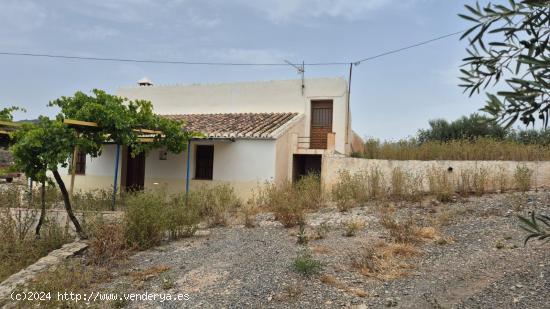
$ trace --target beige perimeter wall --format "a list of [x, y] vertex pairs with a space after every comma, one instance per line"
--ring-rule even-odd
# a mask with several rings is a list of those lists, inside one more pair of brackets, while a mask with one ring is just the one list
[[[417, 175], [425, 175], [431, 169], [442, 171], [447, 171], [451, 166], [452, 170], [450, 174], [454, 180], [458, 179], [461, 172], [467, 170], [474, 171], [482, 168], [488, 171], [489, 181], [495, 181], [494, 177], [499, 177], [503, 174], [512, 179], [517, 166], [526, 166], [533, 171], [533, 187], [550, 187], [550, 161], [534, 162], [498, 161], [440, 161], [392, 160], [381, 160], [354, 158], [339, 156], [323, 156], [322, 169], [322, 182], [328, 190], [337, 182], [340, 171], [347, 170], [352, 174], [365, 171], [369, 171], [378, 167], [384, 176], [386, 182], [390, 182], [392, 170], [397, 167]], [[427, 191], [428, 187], [427, 177], [420, 177], [423, 181], [423, 186]]]

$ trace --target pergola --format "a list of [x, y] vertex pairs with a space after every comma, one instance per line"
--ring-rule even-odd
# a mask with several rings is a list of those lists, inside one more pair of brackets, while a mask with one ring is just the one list
[[[114, 167], [113, 197], [112, 208], [114, 210], [116, 200], [116, 196], [118, 188], [118, 170], [120, 158], [120, 151], [121, 145], [116, 143], [116, 155]], [[157, 130], [153, 130], [140, 128], [137, 128], [133, 131], [139, 134], [138, 138], [141, 143], [149, 143], [154, 141], [154, 137], [151, 135], [162, 135], [163, 132]], [[72, 119], [64, 119], [63, 123], [74, 128], [78, 132], [81, 127], [93, 128], [99, 128], [98, 123]], [[0, 121], [0, 135], [9, 135], [20, 127], [22, 124], [9, 121]], [[76, 172], [76, 158], [78, 154], [78, 146], [76, 146], [73, 151], [71, 166], [71, 177], [69, 190], [71, 198], [72, 198], [74, 190], [74, 184]], [[186, 179], [186, 186], [185, 190], [186, 194], [186, 200], [189, 190], [190, 166], [190, 145], [191, 141], [188, 142], [187, 156]]]

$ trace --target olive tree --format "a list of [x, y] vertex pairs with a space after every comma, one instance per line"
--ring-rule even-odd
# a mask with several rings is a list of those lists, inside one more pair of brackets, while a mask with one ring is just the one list
[[[80, 92], [76, 92], [73, 96], [60, 98], [49, 103], [49, 106], [59, 107], [60, 111], [55, 120], [51, 120], [44, 117], [40, 118], [37, 124], [27, 124], [15, 133], [15, 143], [12, 148], [16, 163], [28, 177], [38, 180], [45, 179], [47, 171], [51, 171], [62, 194], [66, 211], [80, 237], [85, 239], [86, 235], [72, 211], [70, 196], [57, 168], [69, 166], [68, 159], [76, 149], [93, 157], [99, 156], [105, 143], [110, 142], [131, 147], [133, 155], [159, 147], [163, 147], [169, 151], [176, 153], [185, 150], [188, 139], [194, 134], [182, 130], [181, 123], [154, 115], [152, 103], [142, 100], [131, 101], [99, 90], [93, 90], [91, 95]], [[64, 122], [65, 118], [97, 123], [97, 127], [83, 126], [67, 126]], [[142, 143], [140, 139], [141, 129], [153, 130], [150, 142]]]
[[549, 121], [550, 99], [550, 0], [510, 0], [505, 4], [496, 4], [490, 3], [482, 7], [477, 2], [475, 6], [465, 5], [467, 12], [458, 16], [475, 24], [464, 33], [461, 39], [467, 38], [470, 43], [467, 49], [469, 56], [463, 59], [462, 79], [464, 89], [470, 96], [489, 86], [498, 86], [501, 90], [495, 94], [487, 93], [488, 100], [483, 110], [508, 127], [519, 120], [526, 125], [533, 125], [537, 119], [546, 127]]

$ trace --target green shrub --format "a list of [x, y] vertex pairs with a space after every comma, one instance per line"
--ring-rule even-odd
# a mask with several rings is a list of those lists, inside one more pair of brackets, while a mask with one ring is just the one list
[[295, 270], [305, 276], [309, 276], [317, 274], [323, 269], [323, 265], [320, 261], [316, 261], [309, 250], [302, 250], [295, 259], [293, 265]]
[[301, 204], [302, 199], [298, 195], [297, 191], [290, 182], [285, 182], [278, 185], [274, 183], [268, 183], [264, 186], [265, 198], [265, 206], [274, 213], [276, 219], [282, 223], [286, 227], [291, 227], [296, 225], [305, 220], [305, 207]]
[[306, 225], [304, 222], [300, 222], [299, 225], [299, 230], [297, 236], [297, 244], [302, 245], [307, 245], [308, 241], [309, 241], [309, 237], [306, 230]]
[[315, 235], [316, 239], [325, 239], [330, 231], [330, 227], [326, 221], [325, 221], [321, 223], [315, 228]]
[[340, 211], [346, 211], [360, 203], [364, 202], [368, 200], [368, 191], [367, 187], [368, 183], [368, 173], [357, 173], [353, 176], [348, 170], [343, 170], [338, 173], [337, 181], [332, 188], [332, 198], [337, 207]]
[[[74, 209], [78, 210], [89, 211], [107, 211], [112, 210], [113, 206], [113, 189], [111, 188], [109, 189], [99, 189], [87, 191], [78, 191], [73, 194], [73, 199]], [[117, 193], [116, 203], [115, 206], [115, 210], [123, 210], [125, 206], [125, 200], [127, 195], [129, 196], [137, 194], [141, 194], [141, 192], [129, 193], [123, 191]]]
[[[204, 203], [210, 202], [215, 203], [221, 203], [227, 197], [214, 197], [212, 192], [206, 193], [201, 191], [195, 195], [190, 195], [188, 204], [186, 206], [184, 195], [174, 196], [167, 196], [161, 191], [154, 192], [149, 191], [130, 195], [125, 199], [126, 206], [124, 218], [124, 234], [129, 245], [138, 249], [146, 249], [160, 244], [165, 238], [170, 239], [176, 239], [184, 237], [189, 237], [194, 234], [201, 219], [200, 215], [202, 210], [209, 215], [208, 211], [217, 210], [216, 205], [207, 208]], [[197, 199], [198, 195], [203, 199]]]
[[157, 192], [144, 192], [137, 194], [133, 194], [126, 199], [126, 209], [124, 215], [125, 234], [127, 241], [130, 246], [134, 246], [139, 249], [146, 249], [160, 244], [163, 239], [163, 235], [165, 228], [165, 196]]
[[197, 229], [201, 219], [199, 210], [196, 205], [190, 203], [185, 205], [185, 196], [179, 196], [166, 205], [164, 210], [165, 218], [165, 228], [168, 232], [169, 239], [179, 239], [193, 236]]
[[325, 201], [324, 197], [324, 193], [322, 189], [320, 175], [316, 174], [307, 174], [309, 175], [300, 178], [294, 185], [294, 189], [298, 195], [302, 207], [308, 210], [316, 210], [322, 207]]
[[299, 180], [294, 184], [288, 181], [280, 183], [266, 182], [260, 189], [256, 201], [259, 207], [267, 209], [273, 212], [277, 220], [281, 222], [286, 227], [291, 227], [296, 225], [305, 220], [305, 213], [311, 210], [315, 210], [321, 207], [324, 202], [323, 194], [321, 188], [320, 179], [318, 175], [308, 175]]
[[191, 207], [197, 209], [202, 217], [205, 218], [209, 226], [223, 226], [227, 224], [227, 216], [230, 211], [235, 211], [240, 206], [241, 202], [234, 192], [234, 190], [229, 184], [218, 184], [213, 186], [203, 186], [196, 190], [191, 191], [189, 198], [189, 203]]

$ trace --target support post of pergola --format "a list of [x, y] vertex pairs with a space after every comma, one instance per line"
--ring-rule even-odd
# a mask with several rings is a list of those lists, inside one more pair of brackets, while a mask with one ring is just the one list
[[188, 205], [188, 199], [190, 184], [190, 172], [191, 152], [191, 139], [188, 140], [187, 149], [187, 155], [186, 174], [185, 194], [185, 204]]
[[116, 199], [118, 180], [118, 170], [120, 155], [120, 146], [118, 143], [116, 147], [115, 167], [114, 168], [114, 179], [113, 190], [112, 205], [111, 210], [115, 212]]

